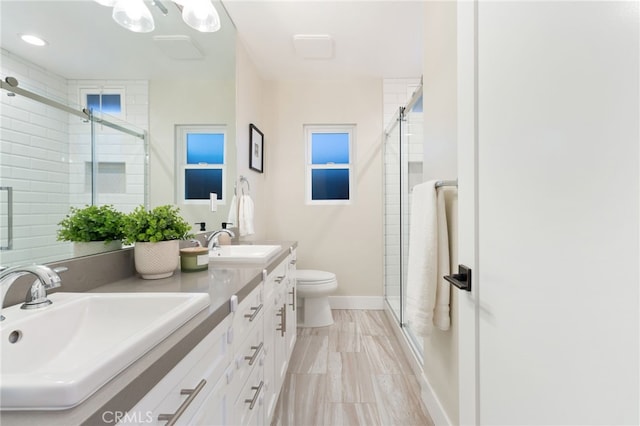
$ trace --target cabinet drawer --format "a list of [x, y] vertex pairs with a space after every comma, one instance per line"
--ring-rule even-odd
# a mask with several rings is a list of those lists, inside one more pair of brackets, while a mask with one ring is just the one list
[[245, 426], [250, 425], [259, 425], [263, 423], [264, 419], [264, 387], [263, 368], [253, 368], [246, 383], [240, 391], [232, 410], [232, 424]]
[[256, 324], [261, 324], [261, 320], [264, 308], [263, 301], [263, 286], [261, 285], [253, 290], [238, 306], [233, 318], [233, 344], [234, 352], [237, 351], [238, 345]]
[[[231, 322], [231, 316], [228, 316], [212, 331], [190, 352], [158, 383], [128, 413], [136, 413], [132, 418], [145, 418], [144, 424], [159, 425], [165, 425], [167, 420], [161, 421], [158, 418], [160, 414], [174, 414], [186, 400], [190, 399], [177, 424], [187, 424], [186, 420], [195, 413], [205, 397], [224, 374], [231, 358], [231, 353], [227, 335]], [[119, 424], [133, 424], [130, 422], [122, 422]]]
[[234, 370], [232, 382], [230, 386], [230, 391], [233, 401], [235, 397], [247, 381], [248, 376], [252, 373], [252, 370], [260, 366], [261, 361], [264, 355], [264, 329], [262, 325], [262, 321], [263, 315], [259, 315], [260, 326], [252, 328], [250, 332], [243, 341], [238, 345], [237, 349], [234, 353], [234, 358], [232, 365]]
[[229, 395], [227, 383], [227, 376], [222, 376], [217, 383], [212, 386], [209, 394], [204, 397], [203, 402], [198, 408], [195, 414], [189, 420], [189, 424], [197, 426], [207, 425], [208, 426], [231, 425], [231, 402], [229, 400]]

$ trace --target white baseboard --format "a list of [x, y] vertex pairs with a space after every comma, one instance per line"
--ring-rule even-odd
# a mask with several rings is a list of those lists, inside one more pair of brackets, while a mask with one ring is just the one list
[[395, 334], [404, 352], [421, 387], [421, 398], [425, 406], [435, 425], [440, 426], [451, 426], [452, 424], [449, 418], [427, 379], [424, 370], [401, 329], [396, 319], [390, 310], [389, 306], [385, 304], [385, 310], [388, 318], [392, 325]]
[[330, 296], [328, 297], [331, 309], [350, 309], [373, 310], [384, 310], [384, 300], [382, 296]]

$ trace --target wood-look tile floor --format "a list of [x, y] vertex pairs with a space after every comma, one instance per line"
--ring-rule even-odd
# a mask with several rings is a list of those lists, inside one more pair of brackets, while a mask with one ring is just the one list
[[297, 340], [273, 418], [272, 426], [364, 425], [405, 426], [411, 425], [430, 426], [433, 422], [420, 399], [420, 387], [383, 311], [349, 310], [333, 310], [334, 324], [327, 327], [298, 329]]

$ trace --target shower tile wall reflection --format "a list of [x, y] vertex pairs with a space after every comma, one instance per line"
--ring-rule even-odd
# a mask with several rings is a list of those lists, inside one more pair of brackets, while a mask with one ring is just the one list
[[[77, 116], [19, 95], [11, 96], [4, 89], [0, 95], [0, 103], [2, 119], [0, 124], [1, 156], [0, 187], [13, 187], [13, 246], [11, 250], [0, 251], [0, 265], [6, 266], [37, 262], [44, 263], [72, 257], [71, 244], [58, 242], [56, 238], [57, 225], [69, 210], [70, 205], [81, 207], [92, 202], [91, 193], [92, 182], [88, 181], [87, 170], [92, 168], [91, 131], [89, 122]], [[121, 119], [142, 129], [148, 129], [148, 83], [144, 81], [71, 81], [48, 71], [5, 50], [0, 48], [0, 72], [3, 78], [13, 76], [19, 81], [19, 87], [80, 110], [80, 87], [90, 87], [98, 91], [116, 87], [124, 89], [126, 114]], [[96, 161], [103, 164], [101, 176], [105, 182], [97, 187], [102, 190], [96, 196], [96, 204], [112, 204], [126, 212], [145, 202], [146, 184], [146, 148], [143, 140], [103, 126], [96, 126]], [[5, 196], [0, 211], [0, 246], [6, 245], [8, 234], [8, 210]]]
[[[59, 259], [71, 252], [68, 247], [56, 242], [56, 224], [68, 210], [69, 200], [69, 167], [68, 158], [69, 114], [21, 96], [8, 96], [8, 92], [2, 91], [0, 95], [0, 106], [2, 110], [2, 119], [0, 125], [1, 153], [0, 186], [13, 187], [13, 250], [0, 252], [0, 266], [24, 262], [31, 259]], [[53, 99], [65, 99], [67, 94], [66, 80], [2, 50], [0, 58], [0, 71], [3, 77], [12, 76], [17, 78], [21, 87], [42, 93]], [[3, 204], [0, 232], [0, 245], [6, 245], [8, 233], [7, 220], [7, 208]]]

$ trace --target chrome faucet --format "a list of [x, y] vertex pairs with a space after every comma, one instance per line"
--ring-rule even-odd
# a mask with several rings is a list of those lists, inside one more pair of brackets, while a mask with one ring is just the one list
[[235, 234], [230, 230], [225, 228], [219, 230], [212, 233], [207, 237], [208, 247], [209, 250], [219, 247], [219, 243], [218, 239], [221, 234], [226, 233], [231, 238], [235, 238]]
[[[44, 265], [28, 265], [26, 266], [17, 266], [0, 271], [0, 311], [4, 302], [5, 295], [16, 279], [23, 275], [32, 274], [36, 276], [36, 280], [34, 281], [26, 295], [25, 302], [20, 309], [34, 309], [49, 306], [52, 302], [47, 298], [46, 290], [56, 288], [61, 286], [61, 279], [58, 274], [69, 269], [65, 267], [51, 268]], [[0, 321], [6, 319], [0, 313]]]

